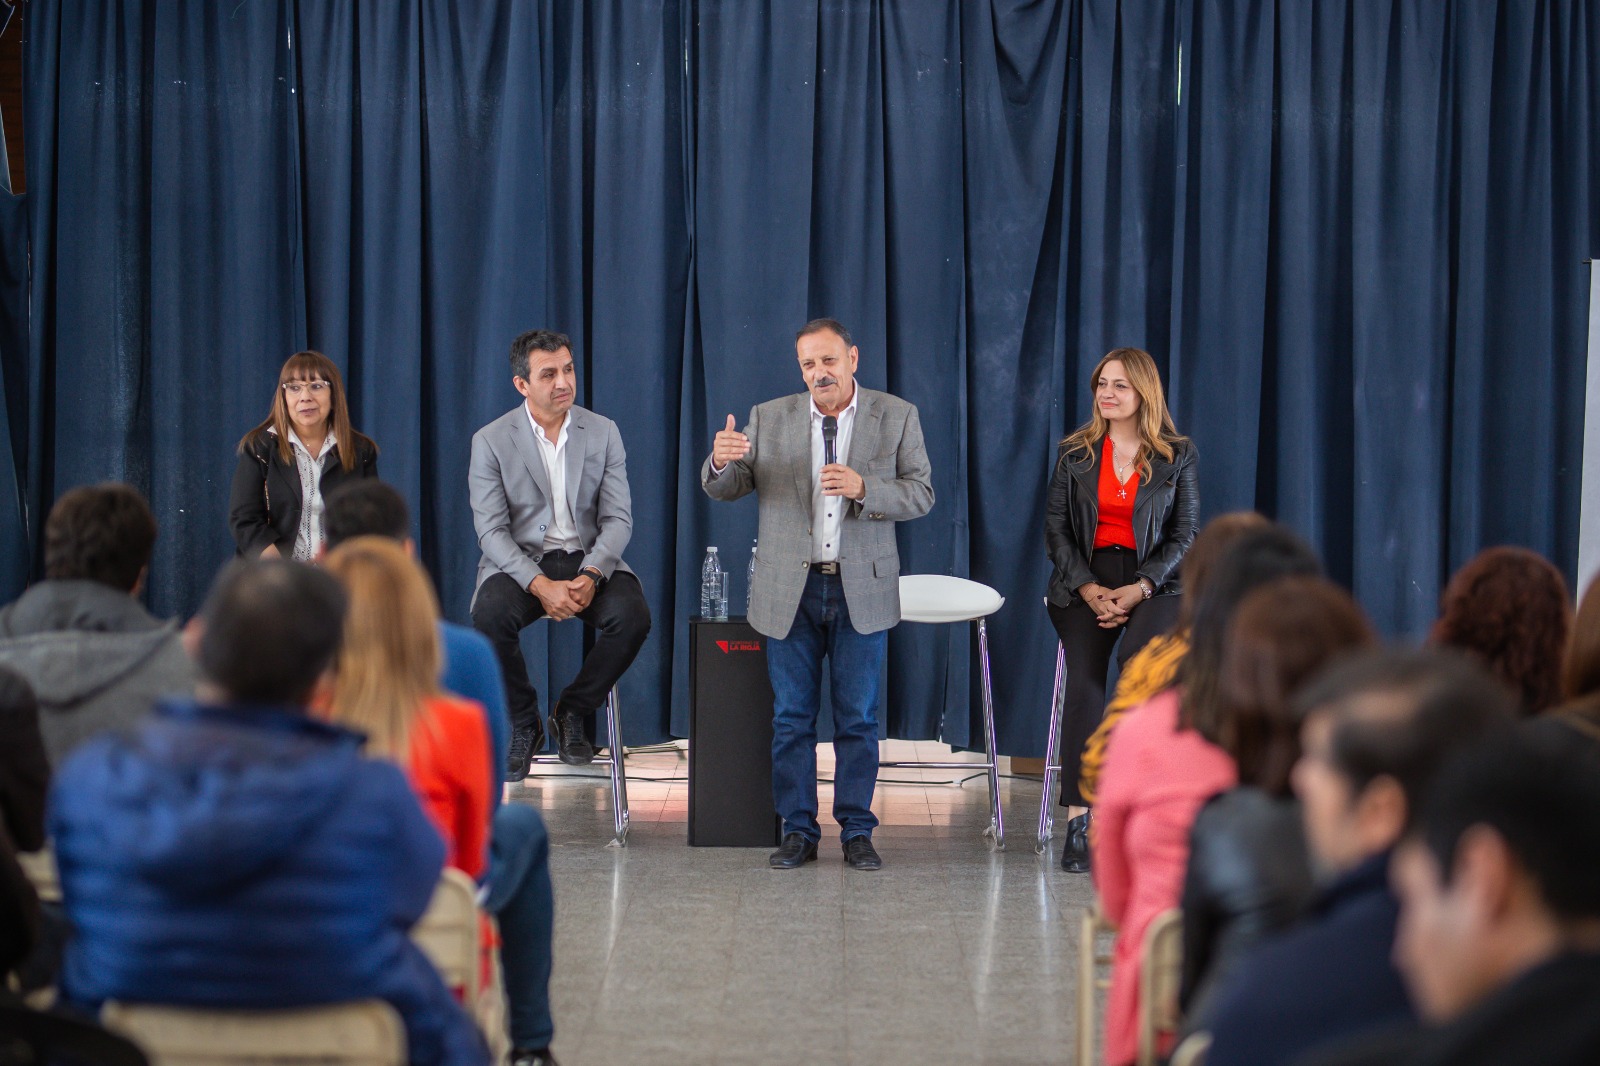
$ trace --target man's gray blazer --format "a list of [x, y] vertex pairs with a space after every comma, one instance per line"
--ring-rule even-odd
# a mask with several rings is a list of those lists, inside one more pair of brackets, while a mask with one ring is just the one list
[[[553, 521], [550, 483], [526, 406], [521, 404], [478, 431], [473, 437], [469, 470], [469, 493], [481, 555], [474, 592], [493, 574], [506, 573], [525, 590], [539, 574], [547, 526]], [[576, 531], [585, 553], [583, 565], [596, 567], [606, 579], [616, 570], [632, 573], [620, 557], [631, 537], [631, 497], [627, 477], [625, 451], [615, 422], [576, 405], [569, 409], [565, 459], [566, 492]]]
[[[898, 582], [900, 569], [894, 523], [924, 516], [934, 503], [929, 463], [915, 406], [890, 394], [860, 388], [846, 465], [862, 476], [866, 488], [864, 501], [848, 501], [841, 525], [839, 569], [853, 627], [863, 634], [888, 629], [900, 621]], [[754, 490], [758, 495], [758, 551], [749, 622], [758, 632], [778, 640], [788, 636], [809, 574], [812, 540], [814, 471], [811, 456], [810, 393], [803, 393], [756, 405], [743, 432], [750, 439], [750, 451], [713, 478], [709, 456], [701, 470], [702, 487], [713, 499], [734, 500]]]

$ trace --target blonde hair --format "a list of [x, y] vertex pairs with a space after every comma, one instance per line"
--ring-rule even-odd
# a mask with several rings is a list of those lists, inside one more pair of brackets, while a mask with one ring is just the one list
[[[1158, 369], [1152, 357], [1142, 349], [1123, 347], [1108, 352], [1097, 364], [1090, 376], [1091, 394], [1098, 390], [1098, 382], [1107, 364], [1113, 361], [1121, 361], [1130, 384], [1140, 398], [1137, 426], [1141, 442], [1138, 467], [1141, 478], [1147, 479], [1151, 472], [1149, 457], [1154, 452], [1170, 463], [1175, 457], [1175, 445], [1186, 440], [1176, 430], [1167, 407]], [[1080, 451], [1084, 458], [1091, 460], [1109, 432], [1109, 423], [1095, 405], [1089, 420], [1061, 442], [1068, 455]]]
[[439, 607], [432, 585], [423, 569], [392, 539], [377, 536], [359, 536], [343, 543], [327, 555], [324, 568], [341, 583], [348, 597], [348, 608], [329, 710], [332, 720], [367, 733], [367, 752], [405, 765], [410, 751], [411, 731], [429, 698], [437, 695], [441, 658], [438, 630]]

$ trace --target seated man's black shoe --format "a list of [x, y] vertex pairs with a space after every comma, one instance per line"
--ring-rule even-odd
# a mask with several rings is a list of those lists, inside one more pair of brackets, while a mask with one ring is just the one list
[[869, 836], [855, 836], [843, 842], [845, 862], [852, 868], [860, 870], [877, 870], [882, 868], [882, 861], [872, 844]]
[[522, 781], [530, 771], [533, 754], [542, 741], [542, 731], [536, 726], [522, 728], [514, 728], [508, 750], [504, 779], [507, 783], [516, 783]]
[[582, 715], [576, 712], [563, 712], [558, 702], [549, 720], [550, 730], [557, 743], [560, 761], [568, 765], [578, 766], [591, 764], [594, 757], [594, 750], [584, 732]]
[[797, 868], [808, 862], [815, 861], [817, 857], [817, 844], [799, 833], [790, 833], [785, 836], [780, 847], [769, 856], [769, 866], [778, 869], [792, 869]]
[[511, 1056], [510, 1066], [558, 1066], [557, 1060], [550, 1051], [548, 1047], [536, 1050], [514, 1049]]
[[1062, 869], [1068, 872], [1085, 873], [1090, 872], [1089, 831], [1090, 813], [1086, 813], [1068, 820], [1060, 861]]

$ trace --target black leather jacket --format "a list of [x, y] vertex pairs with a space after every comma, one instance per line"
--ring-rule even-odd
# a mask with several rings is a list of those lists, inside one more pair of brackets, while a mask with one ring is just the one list
[[1180, 1003], [1185, 1011], [1185, 1031], [1202, 1031], [1208, 1027], [1215, 994], [1237, 962], [1268, 937], [1289, 927], [1309, 905], [1315, 891], [1298, 804], [1291, 798], [1276, 798], [1256, 788], [1241, 785], [1211, 798], [1198, 813], [1190, 834], [1190, 856], [1181, 900], [1184, 944]]
[[[1196, 533], [1199, 511], [1196, 467], [1198, 454], [1191, 441], [1176, 442], [1173, 462], [1167, 462], [1158, 455], [1150, 456], [1151, 476], [1141, 479], [1135, 499], [1133, 522], [1137, 552], [1137, 575], [1149, 581], [1159, 594], [1182, 591], [1175, 574]], [[1098, 519], [1099, 448], [1086, 457], [1081, 450], [1070, 455], [1062, 448], [1059, 453], [1048, 492], [1045, 528], [1046, 552], [1054, 567], [1047, 592], [1051, 605], [1066, 607], [1077, 597], [1077, 588], [1096, 579], [1089, 566]]]
[[[256, 559], [269, 544], [276, 544], [284, 557], [291, 556], [299, 528], [302, 490], [298, 468], [294, 463], [284, 464], [278, 454], [275, 439], [267, 436], [239, 455], [230, 493], [229, 520], [239, 556]], [[377, 447], [368, 439], [357, 434], [357, 457], [353, 470], [345, 471], [340, 458], [341, 444], [330, 448], [318, 486], [324, 497], [349, 479], [377, 477]]]

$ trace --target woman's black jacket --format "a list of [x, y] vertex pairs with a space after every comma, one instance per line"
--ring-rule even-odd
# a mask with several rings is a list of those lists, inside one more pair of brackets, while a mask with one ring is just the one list
[[[229, 522], [239, 555], [255, 559], [270, 543], [275, 545], [285, 558], [292, 556], [301, 516], [302, 490], [298, 468], [294, 462], [282, 463], [274, 435], [266, 434], [240, 454], [232, 484], [229, 505]], [[324, 500], [331, 491], [351, 479], [377, 477], [377, 448], [367, 438], [356, 436], [357, 457], [353, 469], [345, 471], [340, 455], [341, 443], [329, 449], [320, 482], [320, 491]]]
[[[1148, 580], [1159, 594], [1182, 591], [1176, 576], [1178, 566], [1194, 539], [1198, 522], [1197, 451], [1190, 440], [1174, 442], [1174, 458], [1169, 462], [1156, 453], [1149, 454], [1150, 475], [1139, 480], [1133, 513], [1137, 575]], [[1070, 453], [1064, 447], [1060, 448], [1048, 492], [1045, 531], [1047, 554], [1054, 567], [1047, 594], [1051, 605], [1066, 608], [1077, 596], [1076, 589], [1097, 579], [1089, 567], [1098, 520], [1098, 483], [1101, 463], [1099, 447], [1087, 455], [1081, 449]]]

